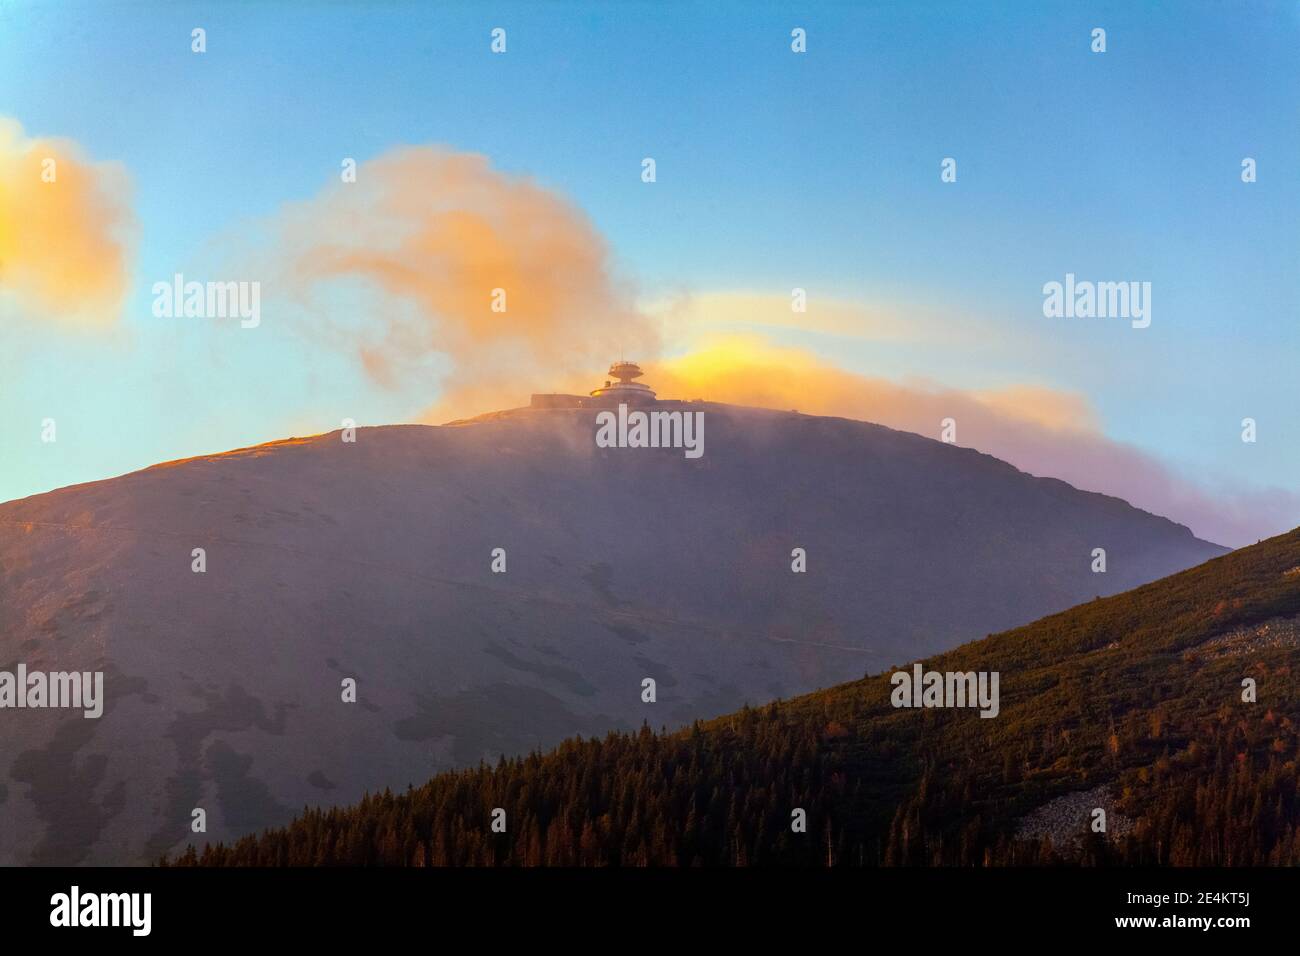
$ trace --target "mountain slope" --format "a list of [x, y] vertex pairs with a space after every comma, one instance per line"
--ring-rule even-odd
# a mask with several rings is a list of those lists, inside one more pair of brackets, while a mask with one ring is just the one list
[[[695, 461], [672, 449], [596, 449], [591, 411], [522, 409], [443, 427], [406, 426], [360, 429], [354, 444], [335, 433], [183, 461], [0, 505], [0, 669], [104, 670], [108, 700], [99, 721], [62, 711], [0, 711], [0, 863], [118, 863], [149, 859], [186, 844], [193, 809], [206, 811], [209, 838], [225, 838], [288, 820], [304, 803], [356, 801], [369, 786], [401, 786], [440, 771], [642, 722], [674, 725], [826, 686], [1193, 565], [1224, 550], [1194, 538], [1187, 529], [1109, 498], [1027, 475], [986, 455], [864, 423], [694, 403], [705, 415], [705, 454]], [[647, 676], [658, 683], [653, 712], [640, 699]], [[1089, 571], [1096, 547], [1107, 549], [1108, 573]], [[791, 550], [807, 551], [808, 572], [791, 573]], [[342, 681], [357, 681], [357, 703], [342, 702]], [[506, 550], [506, 573], [490, 570], [494, 548]], [[194, 548], [205, 549], [206, 572], [192, 571]]]
[[[351, 808], [308, 812], [288, 827], [181, 857], [182, 865], [393, 865], [984, 864], [1064, 862], [1185, 865], [1300, 864], [1300, 530], [1155, 583], [978, 641], [925, 662], [938, 671], [997, 670], [1001, 676], [1001, 714], [988, 720], [967, 709], [894, 709], [887, 674], [724, 717], [668, 736], [642, 732], [565, 743], [553, 752], [438, 777], [399, 797], [385, 792]], [[1096, 807], [1107, 811], [1107, 835], [1091, 832]], [[1256, 681], [1258, 701], [1242, 701], [1242, 679]], [[807, 812], [806, 833], [791, 832], [792, 812]], [[489, 828], [495, 808], [505, 809], [506, 833]]]

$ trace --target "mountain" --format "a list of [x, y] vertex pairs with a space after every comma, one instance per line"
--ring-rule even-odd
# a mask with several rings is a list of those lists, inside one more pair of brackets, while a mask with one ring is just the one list
[[[0, 863], [121, 863], [148, 860], [187, 845], [194, 809], [204, 810], [210, 840], [287, 822], [304, 804], [357, 801], [369, 787], [404, 786], [444, 770], [643, 723], [669, 727], [837, 683], [1192, 566], [1225, 550], [1119, 500], [1028, 475], [978, 452], [861, 422], [691, 402], [704, 418], [704, 455], [689, 459], [681, 449], [597, 448], [591, 409], [517, 409], [439, 427], [393, 426], [301, 438], [177, 462], [0, 505], [0, 671], [103, 671], [107, 701], [99, 720], [64, 710], [0, 710]], [[792, 573], [793, 549], [806, 550], [807, 572]], [[1106, 549], [1107, 572], [1091, 572], [1095, 548]], [[657, 701], [641, 701], [645, 678], [656, 681]], [[491, 570], [497, 548], [504, 549], [505, 573]], [[356, 681], [356, 703], [342, 700], [348, 679]], [[192, 570], [200, 547], [206, 570]]]
[[[1300, 529], [1125, 594], [1097, 600], [926, 660], [927, 670], [1000, 673], [1000, 712], [990, 720], [971, 709], [894, 707], [890, 672], [798, 698], [743, 711], [671, 734], [641, 732], [566, 742], [551, 752], [445, 774], [399, 796], [384, 791], [351, 808], [307, 811], [290, 826], [180, 857], [181, 865], [983, 865], [1065, 863], [1229, 866], [1300, 865], [1300, 540]], [[490, 830], [496, 809], [504, 810], [505, 833]], [[807, 830], [795, 834], [791, 820], [802, 808]], [[1098, 808], [1106, 813], [1104, 834], [1093, 830]], [[1245, 700], [1247, 678], [1255, 682], [1255, 700]]]

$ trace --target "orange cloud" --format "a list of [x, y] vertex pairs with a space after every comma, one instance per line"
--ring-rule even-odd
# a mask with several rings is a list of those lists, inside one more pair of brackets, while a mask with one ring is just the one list
[[1034, 475], [1056, 477], [1077, 487], [1119, 497], [1136, 506], [1189, 525], [1200, 537], [1238, 547], [1280, 532], [1300, 523], [1300, 496], [1281, 489], [1210, 491], [1181, 477], [1147, 453], [1105, 437], [1084, 397], [1039, 386], [1018, 386], [996, 391], [968, 392], [926, 383], [901, 383], [859, 375], [830, 365], [805, 350], [775, 346], [753, 336], [718, 338], [682, 358], [647, 365], [646, 381], [665, 397], [694, 398], [865, 420], [939, 439], [944, 418], [954, 419], [957, 443], [996, 456]]
[[[805, 311], [794, 312], [791, 295], [737, 291], [716, 291], [680, 295], [649, 304], [649, 309], [659, 320], [670, 337], [681, 340], [709, 330], [723, 332], [739, 329], [782, 329], [884, 341], [915, 342], [921, 339], [937, 339], [933, 321], [924, 325], [905, 313], [917, 311], [903, 303], [878, 304], [868, 307], [861, 302], [816, 296], [805, 302]], [[966, 327], [950, 321], [942, 326], [942, 341], [949, 343]]]
[[[498, 404], [503, 381], [515, 382], [520, 393], [555, 376], [600, 367], [621, 349], [645, 355], [658, 349], [654, 327], [633, 307], [631, 291], [614, 279], [606, 247], [589, 220], [571, 204], [526, 179], [492, 170], [484, 156], [425, 147], [399, 149], [359, 166], [355, 183], [336, 183], [312, 200], [290, 206], [276, 224], [281, 260], [289, 285], [302, 294], [312, 315], [311, 334], [353, 351], [360, 366], [375, 383], [396, 388], [413, 380], [428, 384], [430, 356], [442, 359], [441, 406], [446, 416], [481, 410], [472, 406], [493, 382]], [[365, 303], [361, 327], [312, 299], [313, 289], [333, 282], [340, 297]]]
[[[1010, 422], [1052, 432], [1095, 432], [1096, 420], [1083, 397], [1037, 386], [1019, 386], [997, 391], [965, 392], [922, 383], [908, 385], [864, 376], [829, 365], [805, 350], [776, 346], [757, 336], [727, 336], [707, 340], [700, 349], [675, 360], [649, 365], [660, 394], [774, 408], [795, 408], [809, 414], [851, 416], [938, 438], [941, 420], [950, 417], [960, 420], [959, 440], [968, 427], [974, 436], [1003, 430]], [[961, 439], [960, 444], [978, 444]]]
[[27, 139], [18, 122], [0, 117], [0, 293], [10, 298], [21, 314], [40, 319], [49, 318], [102, 325], [117, 319], [127, 287], [127, 236], [134, 224], [127, 202], [127, 176], [117, 165], [90, 163], [74, 142], [56, 139]]

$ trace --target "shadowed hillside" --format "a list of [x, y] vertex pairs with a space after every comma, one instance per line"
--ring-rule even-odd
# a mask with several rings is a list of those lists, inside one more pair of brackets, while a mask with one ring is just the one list
[[[386, 792], [347, 809], [305, 812], [290, 827], [184, 855], [179, 863], [218, 865], [860, 865], [984, 865], [1065, 862], [1234, 866], [1300, 864], [1300, 530], [1119, 596], [1097, 600], [926, 661], [936, 671], [1000, 671], [1001, 714], [984, 720], [975, 711], [894, 709], [887, 674], [719, 718], [670, 735], [641, 732], [566, 743], [551, 752], [441, 776], [398, 797]], [[506, 810], [507, 833], [490, 832], [491, 813]], [[1091, 832], [1094, 809], [1107, 811], [1106, 835]], [[1242, 701], [1242, 678], [1257, 682], [1257, 702]], [[807, 832], [791, 832], [792, 811], [806, 810]]]
[[[596, 449], [591, 411], [522, 409], [442, 427], [404, 426], [360, 429], [353, 444], [336, 433], [188, 460], [0, 505], [0, 669], [103, 670], [108, 701], [99, 721], [64, 711], [6, 711], [0, 724], [0, 863], [118, 863], [151, 859], [187, 844], [192, 810], [205, 809], [210, 839], [226, 839], [287, 820], [303, 804], [355, 802], [370, 787], [401, 787], [441, 771], [551, 746], [567, 737], [636, 728], [645, 718], [669, 727], [824, 687], [1176, 571], [1223, 552], [1179, 526], [1110, 498], [1030, 476], [978, 452], [859, 422], [699, 403], [705, 415], [704, 456], [692, 461], [673, 449]], [[1091, 550], [1107, 549], [1108, 573], [1091, 574]], [[808, 573], [790, 572], [794, 547], [807, 550]], [[653, 710], [640, 699], [645, 677], [658, 682]], [[490, 572], [494, 548], [506, 550], [507, 573]], [[357, 703], [341, 702], [341, 682], [357, 681]], [[192, 571], [194, 548], [205, 549], [206, 572]]]

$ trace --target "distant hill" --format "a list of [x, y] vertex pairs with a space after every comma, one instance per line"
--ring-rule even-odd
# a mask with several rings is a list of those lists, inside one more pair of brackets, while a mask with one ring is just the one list
[[[151, 859], [187, 844], [193, 809], [205, 810], [210, 840], [287, 822], [304, 804], [355, 802], [369, 787], [401, 787], [440, 772], [651, 721], [671, 727], [841, 682], [1169, 574], [1225, 552], [1178, 525], [1110, 498], [1030, 475], [975, 451], [860, 422], [704, 403], [704, 456], [691, 460], [675, 449], [598, 449], [591, 411], [518, 409], [451, 425], [365, 428], [348, 444], [336, 433], [186, 460], [0, 505], [0, 668], [104, 670], [108, 701], [99, 721], [62, 711], [0, 710], [0, 863], [122, 863]], [[1107, 573], [1091, 573], [1094, 548], [1106, 549]], [[807, 551], [807, 573], [791, 573], [794, 548]], [[342, 681], [357, 680], [357, 703], [341, 702]], [[640, 700], [646, 677], [658, 683], [654, 706]], [[505, 551], [506, 574], [490, 570], [495, 548]], [[194, 548], [205, 549], [206, 572], [192, 572]]]
[[[444, 775], [398, 796], [385, 792], [348, 809], [306, 811], [291, 826], [180, 857], [180, 864], [233, 865], [927, 865], [986, 865], [1067, 862], [1180, 865], [1295, 865], [1300, 861], [1300, 533], [1295, 531], [1122, 595], [1098, 600], [926, 660], [935, 671], [999, 671], [1002, 703], [998, 717], [985, 720], [969, 709], [894, 709], [888, 675], [878, 675], [805, 696], [739, 712], [668, 735], [642, 731], [566, 742], [554, 751]], [[807, 832], [792, 833], [792, 812], [806, 811]], [[490, 831], [495, 808], [505, 810], [506, 833]], [[1242, 701], [1244, 678], [1256, 681], [1257, 701]], [[1091, 828], [1097, 807], [1107, 812], [1105, 835]]]

